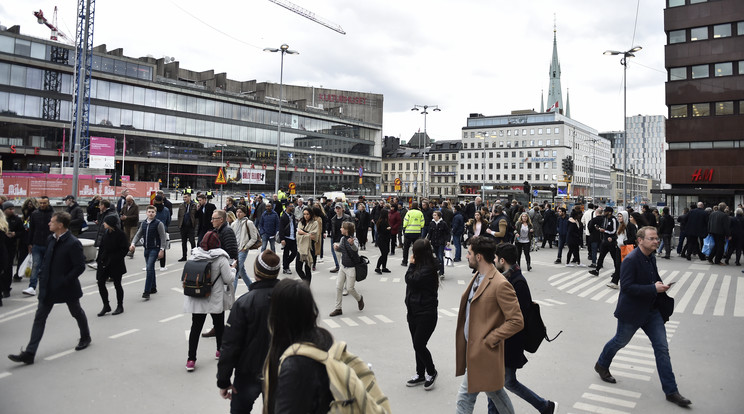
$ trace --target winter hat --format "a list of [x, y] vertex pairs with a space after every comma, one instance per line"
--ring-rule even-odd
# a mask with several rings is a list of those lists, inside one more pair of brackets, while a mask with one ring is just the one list
[[199, 247], [206, 251], [222, 247], [219, 237], [217, 233], [213, 231], [209, 231], [203, 237]]
[[254, 263], [254, 271], [255, 275], [263, 279], [274, 279], [278, 276], [280, 268], [280, 260], [279, 256], [268, 248], [257, 257]]
[[107, 215], [104, 219], [103, 221], [111, 227], [114, 228], [118, 227], [119, 221], [115, 215]]
[[9, 208], [14, 208], [14, 204], [10, 201], [5, 201], [7, 202], [2, 203], [2, 209], [3, 211], [8, 209]]

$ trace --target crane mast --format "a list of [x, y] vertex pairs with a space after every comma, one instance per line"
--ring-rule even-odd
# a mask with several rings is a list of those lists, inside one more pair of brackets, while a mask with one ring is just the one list
[[287, 0], [269, 0], [269, 1], [285, 8], [308, 19], [320, 24], [345, 36], [346, 32], [340, 26], [322, 18], [318, 17], [314, 13], [295, 4]]

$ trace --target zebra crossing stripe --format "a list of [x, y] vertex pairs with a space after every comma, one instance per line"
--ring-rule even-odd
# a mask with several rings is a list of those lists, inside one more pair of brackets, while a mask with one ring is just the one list
[[561, 302], [557, 300], [553, 299], [546, 299], [546, 301], [559, 305], [563, 305], [567, 304], [565, 302]]
[[358, 326], [358, 325], [353, 319], [344, 317], [339, 319], [341, 320], [349, 326]]
[[573, 280], [558, 287], [559, 290], [563, 290], [580, 282], [590, 277], [592, 275], [584, 274], [583, 276], [575, 277]]
[[394, 322], [383, 315], [374, 315], [376, 318], [385, 323], [392, 323]]
[[643, 395], [637, 392], [625, 390], [613, 387], [609, 387], [597, 384], [592, 384], [588, 387], [593, 390], [598, 391], [634, 398], [639, 398]]
[[631, 356], [635, 356], [649, 358], [653, 357], [654, 355], [646, 352], [632, 351], [626, 349], [622, 349], [618, 351], [618, 353]]
[[702, 315], [704, 311], [708, 301], [712, 293], [713, 288], [718, 278], [718, 274], [711, 274], [699, 299], [693, 311], [693, 314], [698, 315]]
[[539, 300], [534, 300], [533, 298], [533, 301], [543, 306], [554, 306], [554, 304], [547, 302]]
[[665, 270], [661, 270], [660, 269], [659, 274], [660, 277], [665, 275], [668, 270], [664, 269]]
[[616, 360], [645, 365], [654, 366], [656, 365], [655, 360], [647, 360], [616, 355], [616, 357], [612, 360]]
[[608, 397], [596, 394], [590, 393], [583, 393], [582, 398], [594, 401], [610, 404], [622, 407], [630, 408], [634, 408], [636, 406], [636, 402], [624, 400], [618, 398]]
[[684, 296], [683, 297], [675, 308], [676, 311], [683, 314], [692, 298], [696, 294], [696, 290], [705, 275], [704, 273], [698, 273], [692, 281]]
[[646, 381], [650, 381], [651, 377], [647, 375], [643, 375], [630, 373], [622, 371], [617, 371], [613, 370], [613, 375], [617, 377], [622, 377]]
[[573, 408], [594, 413], [601, 414], [628, 414], [630, 412], [617, 410], [585, 403], [581, 402], [576, 402], [573, 406]]
[[339, 328], [340, 326], [339, 324], [334, 321], [330, 319], [323, 319], [322, 321], [331, 328]]
[[592, 287], [586, 290], [577, 296], [582, 297], [586, 297], [592, 293], [596, 290], [604, 286], [605, 282], [600, 278], [594, 278], [594, 279], [597, 283]]
[[577, 272], [576, 274], [570, 274], [551, 283], [552, 286], [555, 286], [564, 282], [582, 273]]
[[591, 300], [598, 301], [602, 299], [602, 297], [606, 296], [606, 295], [611, 293], [615, 291], [609, 288], [605, 288], [607, 289], [601, 292], [600, 292], [593, 297], [592, 296]]
[[671, 272], [667, 278], [666, 276], [666, 281], [665, 281], [667, 284], [675, 279], [675, 278], [680, 272], [676, 270], [672, 272]]
[[596, 281], [595, 280], [594, 278], [589, 278], [588, 280], [583, 283], [580, 284], [568, 291], [567, 293], [572, 294], [573, 294], [581, 290]]
[[651, 347], [628, 344], [628, 345], [625, 346], [625, 348], [638, 350], [640, 351], [644, 351], [648, 353], [652, 353], [653, 352], [653, 348]]
[[616, 303], [619, 298], [619, 291], [618, 294], [612, 296], [605, 301], [606, 303], [611, 304]]
[[569, 272], [561, 272], [549, 277], [548, 280], [549, 281], [551, 281], [564, 275]]
[[714, 311], [714, 316], [723, 316], [725, 310], [727, 299], [729, 289], [731, 281], [731, 276], [727, 275], [724, 275], [722, 281], [719, 292]]
[[370, 318], [365, 316], [360, 316], [359, 319], [368, 325], [372, 325], [376, 324], [376, 322]]
[[397, 283], [400, 282], [400, 278], [394, 278], [393, 281], [393, 283]]
[[440, 309], [442, 308], [438, 309], [440, 313], [441, 313], [446, 316], [453, 317], [457, 315], [456, 313], [453, 313], [444, 309]]
[[740, 317], [744, 316], [744, 277], [737, 277], [737, 287], [735, 303], [734, 312], [734, 316]]
[[458, 280], [458, 284], [461, 285], [465, 285], [465, 281], [463, 280]]
[[650, 374], [651, 374], [656, 370], [653, 368], [649, 368], [631, 365], [629, 364], [620, 363], [616, 362], [613, 361], [613, 365], [612, 363], [613, 368], [617, 368], [633, 370]]

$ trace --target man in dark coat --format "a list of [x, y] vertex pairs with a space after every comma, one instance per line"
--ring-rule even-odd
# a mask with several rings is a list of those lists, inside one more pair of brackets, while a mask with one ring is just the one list
[[[196, 247], [195, 240], [195, 228], [197, 224], [196, 220], [197, 204], [192, 201], [191, 196], [189, 193], [183, 195], [183, 204], [179, 207], [178, 220], [178, 224], [180, 231], [181, 238], [182, 256], [178, 261], [183, 262], [187, 261], [188, 253]], [[190, 242], [190, 249], [186, 248]]]
[[38, 305], [34, 320], [30, 340], [25, 350], [18, 354], [8, 356], [12, 361], [33, 364], [35, 355], [44, 332], [46, 321], [55, 303], [66, 303], [71, 314], [77, 321], [80, 332], [79, 344], [74, 349], [78, 351], [87, 348], [91, 341], [90, 333], [87, 319], [79, 300], [82, 296], [82, 290], [78, 277], [85, 271], [85, 259], [80, 241], [69, 232], [71, 217], [67, 212], [56, 212], [51, 218], [48, 226], [53, 235], [49, 237], [39, 274], [39, 284]]
[[291, 274], [290, 265], [297, 255], [296, 232], [296, 223], [294, 214], [295, 204], [288, 204], [281, 216], [279, 222], [279, 241], [282, 245], [284, 249], [283, 254], [283, 274]]
[[642, 207], [642, 214], [646, 220], [649, 225], [658, 228], [658, 224], [656, 218], [651, 210], [649, 206], [644, 204]]
[[266, 209], [266, 205], [261, 195], [257, 195], [254, 204], [253, 212], [251, 218], [256, 226], [257, 228], [260, 224], [261, 218]]
[[0, 292], [5, 299], [10, 296], [13, 271], [13, 259], [17, 256], [18, 245], [19, 241], [25, 236], [25, 230], [22, 218], [15, 214], [15, 208], [12, 202], [8, 201], [2, 203], [3, 215], [4, 213], [8, 224], [8, 230], [6, 242], [7, 258], [5, 269], [0, 269], [0, 271], [4, 270], [4, 272], [0, 277]]
[[422, 201], [421, 210], [423, 214], [424, 218], [424, 224], [422, 230], [421, 237], [425, 239], [429, 231], [429, 227], [432, 221], [433, 217], [433, 210], [430, 206], [428, 201]]
[[462, 206], [458, 204], [455, 207], [455, 211], [452, 220], [452, 229], [453, 243], [455, 247], [455, 256], [453, 260], [455, 262], [461, 262], [461, 255], [462, 245], [461, 240], [465, 230], [465, 223], [464, 218], [462, 212]]
[[[680, 233], [677, 248], [677, 254], [680, 256], [687, 256], [686, 252], [687, 248], [684, 244], [687, 237], [687, 228], [686, 230], [688, 216], [689, 212], [689, 208], [684, 208], [682, 215], [678, 216], [677, 220], [680, 224]], [[689, 244], [689, 241], [686, 242]]]
[[705, 255], [702, 254], [700, 241], [707, 235], [708, 229], [708, 217], [703, 207], [704, 207], [703, 202], [696, 203], [691, 203], [687, 221], [686, 231], [688, 238], [687, 261], [691, 260], [692, 254], [696, 254], [701, 261], [706, 259]]
[[603, 381], [615, 384], [616, 380], [610, 373], [609, 368], [616, 353], [628, 344], [640, 327], [651, 342], [656, 360], [657, 371], [667, 400], [683, 407], [689, 406], [691, 401], [680, 395], [672, 368], [664, 323], [672, 313], [663, 305], [669, 300], [665, 293], [672, 285], [662, 283], [653, 252], [659, 247], [659, 239], [655, 227], [646, 226], [638, 230], [637, 235], [638, 247], [626, 256], [620, 272], [621, 287], [614, 316], [618, 319], [616, 334], [605, 346], [596, 363], [594, 368]]
[[[663, 243], [663, 249], [666, 254], [662, 257], [665, 259], [670, 259], [671, 245], [672, 236], [675, 225], [674, 220], [670, 214], [670, 210], [669, 207], [664, 207], [662, 211], [662, 215], [659, 221], [659, 235], [662, 239]], [[661, 246], [658, 253], [661, 254]]]
[[730, 239], [730, 222], [728, 214], [725, 213], [726, 207], [726, 203], [720, 203], [718, 206], [718, 210], [711, 213], [708, 220], [708, 233], [712, 235], [714, 240], [714, 245], [713, 250], [708, 258], [708, 261], [718, 265], [720, 265], [725, 251], [725, 244], [727, 239]]
[[70, 230], [74, 236], [78, 236], [86, 223], [83, 210], [76, 201], [74, 195], [67, 195], [63, 200], [67, 206], [67, 212], [71, 215], [71, 219]]
[[211, 222], [212, 214], [216, 210], [216, 206], [208, 201], [206, 194], [199, 194], [197, 197], [198, 206], [195, 214], [195, 218], [198, 223], [197, 228], [197, 245], [201, 244], [201, 241], [204, 235], [209, 231], [213, 229]]
[[552, 210], [550, 205], [547, 205], [544, 215], [543, 228], [543, 233], [544, 237], [541, 248], [544, 248], [547, 241], [551, 249], [553, 246], [553, 242], [557, 233], [557, 217], [554, 211]]

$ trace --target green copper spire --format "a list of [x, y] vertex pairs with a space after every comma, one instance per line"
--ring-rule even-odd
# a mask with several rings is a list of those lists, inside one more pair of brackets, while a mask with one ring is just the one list
[[548, 99], [545, 105], [548, 107], [547, 112], [552, 112], [557, 111], [560, 113], [564, 113], [564, 106], [562, 97], [560, 77], [561, 73], [557, 49], [556, 28], [554, 23], [554, 30], [553, 51], [549, 74], [549, 88]]

